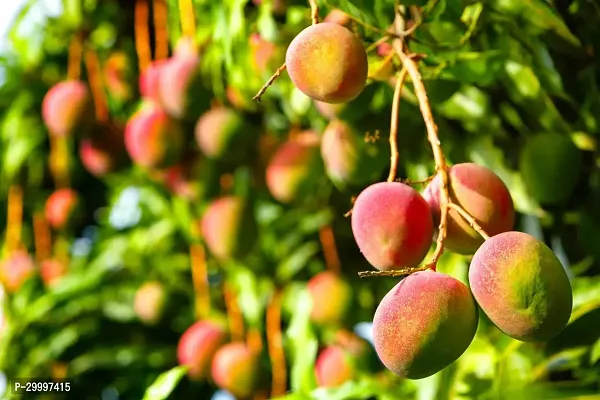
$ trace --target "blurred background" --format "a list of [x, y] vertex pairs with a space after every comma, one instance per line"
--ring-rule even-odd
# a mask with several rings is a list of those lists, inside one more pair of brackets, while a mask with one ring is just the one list
[[[420, 65], [448, 163], [474, 162], [493, 170], [509, 188], [518, 214], [515, 228], [544, 241], [557, 254], [572, 281], [574, 308], [568, 327], [548, 343], [522, 343], [505, 336], [482, 315], [474, 342], [458, 361], [432, 377], [415, 381], [398, 378], [381, 365], [371, 345], [371, 321], [379, 301], [399, 280], [394, 278], [359, 279], [357, 272], [372, 270], [357, 248], [347, 214], [362, 188], [387, 178], [390, 158], [388, 136], [395, 75], [401, 68], [384, 36], [394, 17], [394, 0], [318, 0], [320, 18], [346, 26], [362, 38], [369, 55], [369, 79], [365, 90], [352, 102], [335, 106], [314, 101], [295, 89], [285, 71], [256, 103], [252, 97], [284, 61], [287, 44], [311, 22], [309, 2], [292, 0], [7, 0], [0, 2], [0, 225], [3, 239], [1, 256], [0, 391], [5, 399], [16, 397], [8, 388], [9, 379], [65, 379], [72, 384], [68, 393], [17, 395], [21, 398], [84, 399], [400, 399], [600, 399], [600, 95], [598, 53], [600, 49], [600, 7], [595, 0], [555, 1], [499, 1], [405, 0], [407, 28], [415, 28], [406, 39], [411, 51], [426, 55]], [[435, 167], [413, 86], [405, 85], [400, 106], [398, 177], [418, 181], [432, 176]], [[445, 252], [437, 269], [467, 283], [469, 257]]]

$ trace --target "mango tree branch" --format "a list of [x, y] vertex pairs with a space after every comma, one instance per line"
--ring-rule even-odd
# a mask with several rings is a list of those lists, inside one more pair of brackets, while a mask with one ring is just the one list
[[477, 222], [473, 216], [472, 216], [465, 210], [457, 204], [450, 202], [448, 206], [453, 209], [467, 222], [468, 222], [471, 227], [486, 240], [490, 238], [490, 236]]
[[261, 88], [258, 92], [252, 99], [260, 103], [262, 95], [266, 92], [266, 91], [274, 82], [281, 74], [286, 68], [286, 64], [284, 63], [283, 65], [279, 67], [276, 71], [271, 77]]
[[396, 178], [397, 168], [399, 157], [397, 142], [399, 108], [403, 85], [407, 74], [406, 68], [403, 68], [398, 74], [394, 92], [391, 117], [391, 125], [389, 139], [391, 153], [390, 168], [387, 180], [389, 182], [393, 182]]

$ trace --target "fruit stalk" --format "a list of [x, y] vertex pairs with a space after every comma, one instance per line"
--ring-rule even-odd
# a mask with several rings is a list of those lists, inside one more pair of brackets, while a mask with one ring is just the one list
[[335, 237], [331, 226], [327, 225], [319, 229], [319, 236], [320, 240], [324, 253], [326, 264], [328, 269], [336, 274], [340, 272], [341, 268], [340, 261], [335, 241]]
[[403, 86], [407, 73], [407, 69], [403, 68], [398, 75], [395, 87], [392, 105], [391, 124], [389, 138], [391, 153], [390, 171], [387, 180], [388, 182], [392, 182], [396, 179], [397, 167], [399, 156], [397, 142], [398, 121], [400, 101]]
[[165, 0], [153, 0], [153, 15], [155, 31], [155, 40], [154, 59], [159, 60], [166, 59], [168, 56], [169, 47], [168, 46], [168, 12], [167, 5]]
[[50, 139], [50, 152], [49, 156], [50, 170], [56, 187], [61, 188], [70, 187], [69, 164], [69, 155], [67, 137], [63, 136], [57, 137], [51, 134]]
[[285, 355], [283, 348], [281, 326], [281, 290], [276, 290], [266, 311], [266, 320], [268, 351], [272, 366], [272, 377], [271, 398], [273, 398], [285, 395], [287, 386], [286, 364]]
[[36, 255], [38, 262], [40, 262], [50, 257], [51, 253], [51, 233], [43, 212], [37, 212], [33, 217], [34, 243], [35, 243]]
[[18, 185], [10, 185], [8, 196], [7, 219], [7, 228], [5, 245], [9, 253], [15, 250], [19, 247], [21, 237], [23, 210], [23, 189]]
[[467, 221], [474, 230], [478, 233], [486, 240], [490, 238], [490, 236], [477, 222], [474, 217], [473, 217], [461, 207], [455, 203], [450, 202], [447, 207], [454, 209], [458, 213], [459, 213], [461, 217]]
[[318, 6], [316, 2], [316, 0], [309, 0], [309, 4], [311, 9], [311, 21], [312, 25], [314, 25], [318, 23], [318, 15], [319, 11]]
[[150, 63], [151, 59], [150, 38], [148, 24], [149, 13], [147, 0], [136, 0], [135, 9], [135, 45], [138, 58], [138, 64], [140, 72], [144, 71]]
[[229, 324], [232, 342], [244, 342], [244, 323], [242, 315], [237, 302], [237, 297], [234, 290], [229, 283], [225, 283], [223, 289], [225, 303]]
[[183, 35], [190, 38], [194, 38], [196, 30], [195, 23], [195, 15], [193, 5], [191, 0], [179, 0], [179, 6], [181, 26]]
[[[432, 148], [437, 172], [441, 175], [442, 184], [441, 197], [441, 215], [435, 251], [429, 266], [435, 271], [436, 265], [444, 250], [444, 242], [447, 230], [448, 204], [450, 202], [449, 193], [449, 176], [448, 169], [437, 131], [438, 129], [434, 121], [426, 91], [419, 72], [418, 67], [413, 59], [405, 53], [402, 44], [402, 39], [394, 39], [393, 46], [401, 61], [411, 78], [426, 127], [428, 140]], [[403, 31], [404, 23], [402, 15], [397, 10], [395, 21], [395, 27], [398, 34]]]
[[81, 71], [81, 58], [83, 49], [82, 46], [82, 37], [80, 33], [76, 33], [72, 38], [69, 46], [68, 55], [67, 76], [69, 80], [79, 80]]
[[93, 100], [95, 108], [95, 114], [98, 121], [103, 122], [108, 121], [109, 115], [102, 79], [100, 71], [100, 64], [96, 52], [90, 48], [85, 51], [85, 62]]
[[210, 301], [205, 254], [204, 247], [200, 244], [197, 243], [190, 245], [190, 254], [191, 266], [195, 295], [195, 300], [196, 316], [198, 320], [208, 315], [210, 308]]

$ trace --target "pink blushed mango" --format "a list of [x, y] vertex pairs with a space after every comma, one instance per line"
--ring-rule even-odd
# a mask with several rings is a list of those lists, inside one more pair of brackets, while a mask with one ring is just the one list
[[342, 103], [347, 102], [357, 97], [365, 87], [368, 73], [368, 62], [365, 49], [359, 38], [346, 28], [335, 23], [323, 22], [306, 28], [294, 38], [287, 49], [286, 58], [287, 71], [294, 85], [305, 94], [315, 100], [331, 103]]
[[218, 323], [210, 320], [203, 320], [195, 323], [187, 329], [181, 337], [178, 344], [177, 353], [178, 360], [180, 365], [185, 365], [189, 367], [188, 376], [195, 380], [206, 379], [210, 372], [211, 364], [215, 354], [221, 345], [225, 342], [227, 334], [225, 328]]
[[217, 386], [228, 391], [238, 398], [244, 399], [248, 398], [254, 393], [258, 383], [259, 375], [258, 357], [256, 353], [249, 349], [245, 343], [236, 342], [225, 345], [218, 350], [214, 357], [212, 364], [212, 376]]
[[57, 190], [50, 195], [46, 202], [45, 209], [45, 215], [49, 225], [53, 228], [58, 230], [66, 228], [80, 216], [81, 199], [78, 193], [72, 189], [68, 188], [63, 188]]
[[42, 118], [50, 134], [57, 137], [63, 137], [73, 135], [78, 128], [90, 120], [93, 115], [93, 110], [90, 93], [85, 83], [75, 80], [67, 80], [56, 84], [45, 94], [42, 104]]
[[0, 262], [0, 281], [9, 293], [15, 293], [28, 279], [34, 275], [35, 271], [35, 267], [34, 262], [30, 255], [25, 250], [17, 250], [8, 256], [8, 258]]
[[[450, 183], [449, 192], [452, 201], [465, 209], [490, 236], [509, 231], [513, 228], [515, 217], [514, 205], [509, 191], [501, 179], [489, 169], [473, 163], [454, 164], [450, 169]], [[445, 244], [448, 249], [460, 254], [473, 254], [483, 242], [483, 238], [454, 210], [450, 209], [448, 215], [447, 234]], [[441, 176], [437, 175], [424, 190], [424, 197], [430, 206], [434, 217], [434, 223], [438, 226], [441, 214], [440, 206]]]
[[427, 270], [409, 275], [388, 292], [377, 308], [373, 322], [373, 336], [375, 349], [382, 363], [390, 370], [400, 376], [410, 379], [421, 379], [432, 375], [447, 367], [461, 356], [471, 343], [477, 330], [478, 316], [476, 304], [467, 286], [454, 278], [431, 270]]
[[561, 263], [549, 247], [532, 236], [521, 232], [512, 231], [499, 234], [489, 239], [477, 250], [470, 264], [469, 277], [470, 286], [477, 303], [494, 324], [505, 333], [515, 339], [527, 342], [546, 341], [558, 335], [565, 327], [571, 315], [573, 301], [571, 286], [567, 275]]
[[160, 282], [150, 281], [140, 286], [136, 292], [134, 299], [134, 310], [139, 319], [146, 324], [151, 325], [156, 323], [162, 316], [166, 301], [166, 294], [163, 286]]
[[424, 258], [430, 247], [433, 233], [433, 227], [431, 211], [428, 205], [418, 192], [411, 187], [402, 183], [392, 182], [381, 182], [369, 186], [360, 193], [353, 206], [351, 221], [352, 231], [356, 242], [363, 255], [370, 264], [380, 270], [398, 269], [418, 265]]
[[340, 324], [348, 313], [352, 298], [352, 289], [348, 283], [340, 276], [330, 271], [324, 271], [314, 276], [308, 283], [308, 288], [313, 304], [311, 318], [314, 323], [321, 324]]

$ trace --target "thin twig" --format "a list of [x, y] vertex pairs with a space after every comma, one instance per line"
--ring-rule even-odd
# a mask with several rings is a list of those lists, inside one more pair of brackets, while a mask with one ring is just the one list
[[93, 100], [95, 107], [95, 114], [97, 119], [102, 122], [106, 122], [109, 118], [108, 104], [103, 87], [104, 86], [100, 69], [101, 69], [97, 54], [93, 49], [86, 49], [84, 57]]
[[193, 39], [196, 33], [195, 18], [195, 14], [193, 4], [191, 0], [179, 0], [180, 19], [183, 36], [185, 36]]
[[148, 0], [137, 0], [135, 6], [135, 14], [134, 16], [135, 20], [134, 24], [135, 32], [135, 46], [138, 58], [138, 64], [140, 72], [143, 72], [150, 63], [151, 58], [150, 38], [148, 24], [149, 13], [148, 6]]
[[335, 241], [335, 237], [331, 226], [327, 225], [319, 229], [319, 236], [322, 247], [324, 252], [327, 268], [331, 271], [335, 273], [339, 273], [341, 269], [341, 265]]
[[398, 121], [400, 101], [403, 84], [407, 75], [407, 69], [403, 68], [398, 75], [395, 87], [392, 106], [391, 121], [391, 125], [389, 139], [391, 154], [391, 160], [389, 174], [387, 180], [389, 182], [393, 182], [396, 177], [399, 155], [397, 143]]
[[225, 282], [223, 289], [225, 303], [229, 324], [231, 338], [233, 342], [244, 341], [244, 319], [237, 302], [238, 300], [234, 289], [229, 283]]
[[40, 262], [50, 257], [51, 255], [52, 242], [51, 241], [51, 232], [43, 212], [39, 211], [33, 215], [33, 222], [34, 242], [36, 255], [36, 259]]
[[262, 95], [265, 93], [269, 86], [271, 86], [274, 82], [281, 74], [286, 68], [286, 64], [284, 63], [285, 64], [281, 65], [271, 77], [261, 88], [258, 92], [252, 99], [260, 103]]
[[[438, 229], [438, 236], [436, 242], [436, 247], [430, 264], [434, 270], [436, 265], [444, 250], [444, 243], [447, 231], [448, 204], [449, 202], [449, 177], [448, 170], [438, 134], [438, 128], [434, 121], [426, 91], [419, 72], [418, 67], [414, 60], [405, 53], [400, 40], [394, 40], [393, 46], [411, 78], [427, 130], [427, 136], [433, 152], [436, 168], [436, 173], [441, 174], [442, 186], [440, 204], [441, 212], [440, 223]], [[399, 12], [396, 16], [396, 21], [402, 18]]]
[[81, 58], [83, 47], [82, 41], [82, 36], [80, 33], [76, 33], [71, 40], [68, 51], [68, 58], [67, 73], [68, 79], [73, 80], [79, 80], [81, 71]]
[[23, 213], [23, 190], [21, 186], [17, 185], [11, 185], [8, 192], [7, 223], [5, 245], [8, 252], [11, 252], [15, 250], [19, 247], [21, 240]]
[[271, 398], [282, 396], [285, 394], [287, 385], [287, 373], [286, 368], [285, 353], [283, 349], [281, 326], [281, 291], [277, 290], [274, 294], [272, 299], [267, 309], [266, 316], [266, 324], [268, 351], [272, 366], [272, 377]]
[[309, 0], [309, 2], [311, 10], [311, 21], [312, 25], [314, 25], [319, 23], [318, 19], [318, 15], [319, 11], [318, 6], [316, 2], [316, 0]]
[[192, 277], [195, 294], [195, 305], [196, 317], [199, 320], [205, 317], [209, 314], [211, 306], [209, 291], [209, 285], [207, 272], [206, 257], [204, 248], [201, 244], [195, 243], [189, 246]]
[[358, 274], [360, 278], [377, 277], [399, 277], [409, 275], [417, 272], [424, 271], [430, 268], [429, 264], [423, 266], [404, 268], [396, 270], [382, 271], [367, 271], [359, 272]]
[[154, 24], [155, 38], [154, 59], [159, 60], [166, 59], [168, 56], [169, 47], [168, 38], [168, 8], [165, 0], [153, 0], [153, 12]]
[[388, 34], [386, 34], [375, 42], [368, 46], [365, 50], [368, 53], [372, 51], [378, 47], [380, 45], [387, 42], [389, 39], [390, 41], [390, 35]]
[[395, 180], [397, 181], [403, 183], [407, 185], [413, 185], [420, 184], [422, 185], [427, 184], [432, 181], [435, 177], [437, 175], [434, 175], [422, 180], [399, 179]]
[[454, 209], [464, 219], [468, 222], [470, 226], [486, 240], [490, 238], [490, 236], [477, 222], [474, 217], [470, 215], [467, 211], [457, 204], [452, 202], [448, 202], [448, 207]]

